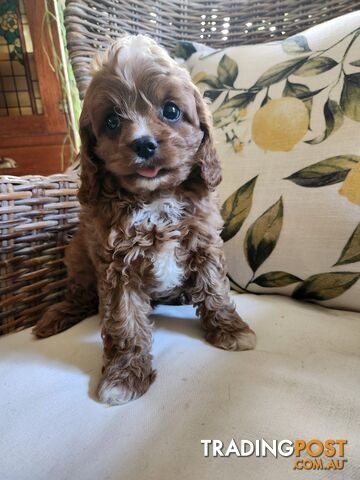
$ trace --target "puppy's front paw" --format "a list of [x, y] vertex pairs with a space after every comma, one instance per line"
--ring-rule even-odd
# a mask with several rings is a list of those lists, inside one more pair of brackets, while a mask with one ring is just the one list
[[249, 327], [245, 327], [245, 328], [238, 330], [228, 332], [221, 329], [211, 330], [213, 331], [207, 331], [205, 336], [207, 341], [213, 345], [219, 348], [226, 350], [230, 350], [234, 351], [239, 350], [250, 350], [255, 348], [256, 342], [256, 335]]
[[105, 377], [100, 382], [98, 388], [98, 397], [101, 402], [111, 406], [124, 404], [139, 397], [140, 395], [139, 393], [131, 390], [127, 386], [120, 382], [117, 383], [108, 381]]
[[122, 369], [111, 363], [109, 367], [105, 367], [104, 372], [97, 389], [98, 398], [101, 402], [111, 406], [118, 405], [122, 405], [140, 397], [146, 392], [155, 379], [156, 375], [156, 371], [152, 370], [151, 366], [141, 371], [133, 371], [130, 369]]

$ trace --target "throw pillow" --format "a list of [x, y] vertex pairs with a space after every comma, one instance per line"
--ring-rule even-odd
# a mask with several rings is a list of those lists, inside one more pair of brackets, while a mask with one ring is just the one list
[[224, 221], [223, 239], [232, 286], [239, 291], [279, 293], [337, 308], [360, 310], [360, 49], [360, 12], [355, 12], [329, 21], [283, 41], [259, 45], [231, 47], [213, 51], [197, 51], [197, 45], [180, 43], [178, 50], [185, 59], [193, 79], [208, 102], [212, 111], [218, 150], [222, 160], [223, 178], [219, 193]]

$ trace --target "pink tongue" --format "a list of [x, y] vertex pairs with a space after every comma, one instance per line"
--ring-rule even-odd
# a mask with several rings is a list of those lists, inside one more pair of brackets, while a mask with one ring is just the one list
[[146, 167], [138, 169], [137, 172], [140, 175], [144, 177], [151, 178], [156, 177], [161, 168], [162, 167], [157, 166], [155, 167]]

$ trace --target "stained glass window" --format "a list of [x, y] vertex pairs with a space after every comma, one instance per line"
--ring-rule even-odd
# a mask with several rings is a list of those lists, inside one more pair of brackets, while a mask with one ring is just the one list
[[37, 76], [32, 42], [29, 25], [24, 6], [23, 0], [0, 0], [0, 116], [34, 115], [43, 113], [38, 81]]

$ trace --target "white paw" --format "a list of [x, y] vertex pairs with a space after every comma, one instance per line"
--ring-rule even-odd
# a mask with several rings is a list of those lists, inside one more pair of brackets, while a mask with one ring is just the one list
[[120, 405], [126, 404], [126, 403], [139, 397], [139, 395], [125, 387], [124, 385], [111, 383], [105, 379], [100, 382], [98, 389], [98, 397], [101, 402], [111, 406]]
[[237, 337], [236, 342], [237, 345], [236, 350], [250, 350], [255, 348], [256, 344], [256, 336], [254, 332], [250, 330], [250, 331], [247, 332], [242, 334]]

